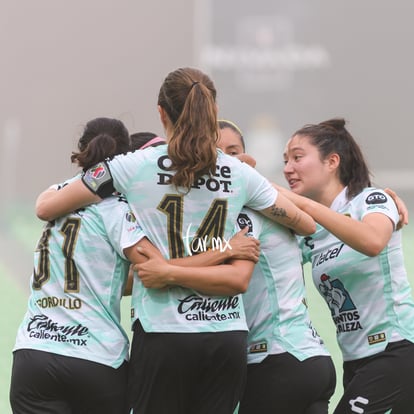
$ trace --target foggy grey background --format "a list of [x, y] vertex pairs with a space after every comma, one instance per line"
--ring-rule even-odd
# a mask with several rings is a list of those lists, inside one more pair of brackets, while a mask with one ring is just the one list
[[33, 222], [40, 226], [34, 215], [35, 198], [43, 189], [74, 174], [70, 156], [87, 121], [98, 116], [121, 118], [131, 132], [150, 131], [163, 135], [156, 107], [158, 90], [167, 73], [181, 66], [195, 66], [210, 74], [217, 87], [220, 117], [235, 121], [244, 133], [248, 151], [257, 158], [257, 168], [276, 182], [283, 184], [281, 153], [286, 141], [295, 130], [307, 123], [315, 123], [336, 116], [343, 116], [348, 122], [348, 127], [363, 149], [377, 185], [393, 187], [412, 209], [413, 202], [412, 129], [414, 85], [413, 26], [414, 5], [410, 0], [384, 1], [372, 0], [340, 2], [321, 0], [277, 1], [269, 0], [200, 0], [150, 1], [115, 0], [59, 1], [54, 0], [20, 1], [2, 0], [0, 7], [0, 160], [1, 198], [0, 243], [1, 259], [11, 274], [26, 281], [31, 267], [31, 254], [10, 237], [8, 224], [24, 209], [33, 213]]

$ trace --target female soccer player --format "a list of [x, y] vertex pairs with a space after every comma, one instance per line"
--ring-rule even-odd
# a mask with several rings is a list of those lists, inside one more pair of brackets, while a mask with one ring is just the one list
[[[198, 69], [180, 68], [170, 73], [161, 86], [158, 99], [158, 107], [167, 140], [167, 145], [135, 152], [98, 165], [88, 170], [81, 179], [58, 192], [46, 194], [38, 200], [37, 211], [40, 218], [51, 219], [71, 209], [99, 201], [116, 189], [125, 195], [149, 240], [159, 249], [164, 257], [173, 258], [196, 254], [211, 249], [226, 249], [238, 215], [245, 204], [302, 234], [311, 234], [315, 229], [314, 221], [276, 191], [267, 180], [248, 165], [217, 151], [216, 142], [218, 137], [216, 91], [212, 80]], [[131, 410], [138, 413], [232, 413], [240, 397], [245, 382], [247, 327], [240, 295], [204, 295], [192, 289], [177, 287], [156, 290], [145, 288], [141, 283], [134, 283], [132, 298], [133, 304], [134, 338], [131, 350], [131, 369], [130, 384]]]
[[[247, 290], [243, 297], [249, 330], [248, 339], [248, 358], [247, 385], [240, 404], [239, 414], [247, 414], [261, 412], [288, 412], [292, 414], [317, 414], [328, 413], [329, 401], [335, 390], [336, 380], [335, 368], [327, 350], [311, 323], [306, 304], [301, 256], [297, 241], [293, 234], [286, 228], [249, 209], [243, 209], [237, 220], [238, 227], [249, 227], [249, 233], [260, 241], [261, 252]], [[219, 120], [220, 136], [218, 147], [228, 154], [237, 156], [245, 153], [245, 145], [241, 129], [229, 120]]]
[[[288, 229], [275, 223], [250, 209], [243, 209], [237, 220], [237, 227], [248, 229], [248, 233], [259, 240], [261, 249], [258, 264], [249, 263], [253, 273], [243, 298], [249, 331], [247, 343], [248, 360], [247, 383], [240, 405], [239, 414], [246, 413], [287, 412], [291, 414], [319, 414], [328, 413], [329, 400], [335, 389], [336, 379], [334, 366], [329, 354], [311, 323], [305, 301], [305, 293], [300, 249], [294, 236]], [[135, 266], [144, 285], [150, 288], [157, 288], [175, 285], [185, 285], [205, 293], [225, 294], [232, 276], [224, 273], [224, 269], [217, 269], [208, 276], [208, 269], [184, 269], [171, 265], [148, 251], [140, 249], [150, 260]], [[230, 155], [238, 156], [245, 153], [245, 147], [240, 129], [232, 122], [225, 120], [219, 120], [220, 136], [217, 146]], [[207, 274], [205, 278], [201, 275], [205, 270]], [[212, 273], [216, 276], [213, 280]]]
[[335, 411], [336, 414], [353, 413], [381, 413], [406, 414], [411, 413], [414, 406], [414, 303], [404, 264], [400, 231], [396, 230], [399, 217], [395, 204], [383, 190], [371, 186], [369, 170], [359, 147], [345, 126], [345, 121], [340, 118], [302, 127], [294, 134], [287, 144], [284, 156], [285, 162], [284, 174], [292, 191], [284, 193], [319, 223], [316, 233], [299, 239], [304, 257], [312, 264], [312, 274], [316, 287], [326, 301], [337, 330], [337, 338], [344, 360], [344, 373], [343, 377], [344, 393]]
[[[120, 303], [127, 277], [129, 264], [122, 249], [135, 245], [143, 236], [125, 199], [115, 193], [100, 203], [70, 213], [45, 225], [34, 255], [34, 267], [31, 279], [31, 291], [27, 311], [19, 328], [14, 349], [10, 396], [13, 414], [42, 413], [126, 413], [127, 368], [129, 341], [120, 321]], [[72, 154], [71, 161], [86, 169], [108, 157], [129, 151], [130, 147], [129, 133], [121, 121], [108, 118], [97, 118], [88, 122], [78, 143], [78, 151]], [[69, 180], [58, 187], [66, 186]]]

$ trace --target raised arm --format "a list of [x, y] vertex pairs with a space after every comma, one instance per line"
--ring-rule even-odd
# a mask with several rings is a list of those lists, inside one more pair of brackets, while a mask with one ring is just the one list
[[310, 235], [314, 233], [316, 229], [316, 225], [314, 220], [311, 216], [301, 209], [297, 207], [294, 203], [287, 198], [279, 191], [277, 198], [273, 205], [259, 212], [272, 220], [277, 222], [291, 229], [299, 235]]
[[84, 184], [80, 178], [58, 190], [55, 186], [53, 186], [41, 193], [36, 200], [36, 214], [39, 219], [47, 221], [50, 221], [90, 204], [101, 201], [100, 197], [92, 193]]
[[279, 187], [279, 191], [284, 193], [293, 202], [303, 210], [312, 216], [314, 220], [339, 239], [352, 248], [368, 256], [376, 256], [384, 249], [391, 237], [393, 230], [393, 223], [389, 217], [381, 213], [372, 213], [365, 215], [361, 221], [351, 218], [335, 211], [330, 208], [308, 198]]

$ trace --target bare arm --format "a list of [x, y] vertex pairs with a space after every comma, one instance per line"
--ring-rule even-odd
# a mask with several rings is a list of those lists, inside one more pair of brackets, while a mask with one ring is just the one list
[[50, 221], [90, 204], [101, 201], [100, 197], [92, 193], [83, 183], [81, 179], [79, 179], [65, 186], [59, 190], [52, 188], [47, 189], [39, 195], [36, 201], [36, 214], [39, 219], [47, 221]]
[[386, 215], [379, 213], [375, 213], [367, 214], [361, 221], [350, 218], [306, 197], [297, 194], [285, 189], [280, 188], [279, 191], [283, 191], [290, 200], [313, 217], [315, 221], [321, 225], [327, 230], [352, 248], [368, 256], [376, 256], [383, 250], [390, 239], [393, 231], [393, 223]]
[[245, 292], [248, 286], [254, 266], [254, 262], [243, 260], [235, 260], [227, 264], [213, 266], [193, 267], [188, 267], [173, 265], [149, 249], [143, 247], [139, 247], [140, 254], [146, 256], [148, 260], [138, 264], [135, 267], [141, 280], [145, 287], [150, 288], [163, 288], [169, 286], [180, 286], [190, 288], [201, 292], [205, 294], [216, 295], [233, 295]]
[[134, 277], [134, 273], [133, 264], [130, 264], [128, 274], [126, 285], [124, 289], [123, 296], [129, 296], [132, 294], [132, 290]]
[[271, 206], [259, 212], [272, 220], [277, 222], [282, 225], [291, 229], [299, 235], [309, 235], [314, 233], [316, 229], [315, 221], [311, 216], [301, 209], [299, 208], [279, 191], [276, 202]]
[[[245, 227], [234, 235], [230, 240], [227, 248], [220, 250], [219, 249], [211, 250], [195, 255], [179, 258], [168, 259], [168, 263], [179, 266], [189, 266], [193, 267], [218, 265], [230, 260], [249, 260], [257, 263], [260, 253], [260, 241], [253, 237], [247, 237], [248, 227]], [[124, 249], [124, 253], [132, 263], [139, 263], [145, 260], [140, 253], [139, 255], [138, 247], [143, 247], [154, 253], [158, 253], [159, 257], [163, 257], [160, 251], [146, 238], [145, 238], [133, 246]]]
[[229, 260], [233, 260], [237, 259], [242, 260], [250, 260], [256, 263], [258, 261], [260, 253], [260, 241], [253, 237], [247, 237], [248, 227], [245, 228], [237, 232], [230, 240], [227, 246], [222, 250], [217, 249], [213, 250], [211, 249], [205, 252], [195, 255], [182, 258], [172, 259], [169, 260], [170, 263], [180, 266], [190, 266], [194, 267], [199, 266], [209, 266], [221, 264]]
[[233, 252], [230, 257], [248, 258], [253, 256], [254, 260], [232, 260], [230, 264], [215, 266], [221, 263], [230, 256], [224, 252], [211, 251], [188, 257], [166, 261], [162, 256], [159, 250], [146, 238], [142, 239], [137, 245], [124, 249], [125, 254], [133, 264], [133, 269], [139, 272], [139, 276], [143, 282], [144, 286], [152, 288], [161, 288], [171, 285], [178, 285], [195, 289], [207, 294], [213, 294], [222, 295], [235, 294], [245, 291], [249, 282], [253, 268], [258, 256], [257, 246], [258, 240], [244, 235], [247, 230], [242, 230], [231, 239], [240, 238], [240, 246], [246, 246], [253, 242], [254, 246], [253, 253], [249, 247], [245, 252], [245, 247], [237, 247]]

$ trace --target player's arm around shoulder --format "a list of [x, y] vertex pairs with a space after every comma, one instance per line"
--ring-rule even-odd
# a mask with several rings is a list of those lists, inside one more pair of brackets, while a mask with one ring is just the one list
[[[199, 291], [204, 294], [219, 295], [232, 295], [243, 293], [247, 290], [256, 260], [256, 252], [253, 256], [253, 260], [232, 259], [224, 264], [214, 265], [207, 265], [206, 261], [213, 260], [207, 258], [207, 253], [201, 253], [200, 256], [205, 254], [205, 259], [188, 258], [176, 259], [167, 261], [160, 252], [148, 239], [144, 238], [139, 243], [124, 250], [126, 257], [134, 264], [132, 270], [136, 271], [141, 281], [146, 288], [154, 288], [158, 289], [170, 286], [181, 286]], [[252, 257], [252, 252], [246, 252], [236, 256], [245, 257]], [[211, 263], [216, 263], [215, 258]]]
[[42, 192], [38, 197], [36, 201], [35, 209], [37, 217], [42, 220], [50, 221], [90, 204], [101, 201], [100, 197], [94, 194], [79, 179], [58, 190], [55, 185]]
[[308, 235], [313, 234], [316, 230], [316, 223], [312, 217], [304, 211], [299, 208], [279, 191], [278, 192], [277, 197], [273, 205], [261, 211], [262, 214], [274, 221], [293, 230], [297, 235]]
[[247, 290], [254, 267], [254, 262], [247, 260], [233, 260], [228, 263], [214, 266], [193, 267], [173, 265], [169, 263], [160, 257], [154, 256], [145, 249], [140, 248], [140, 252], [148, 258], [146, 262], [134, 265], [134, 268], [145, 287], [150, 288], [160, 288], [170, 286], [179, 286], [192, 289], [208, 295], [235, 295], [243, 293]]
[[314, 220], [339, 239], [352, 248], [368, 256], [376, 256], [383, 250], [389, 241], [395, 226], [391, 220], [387, 215], [380, 212], [372, 212], [363, 216], [361, 220], [349, 216], [335, 211], [328, 207], [308, 198], [284, 189], [279, 189], [294, 203], [309, 214]]

